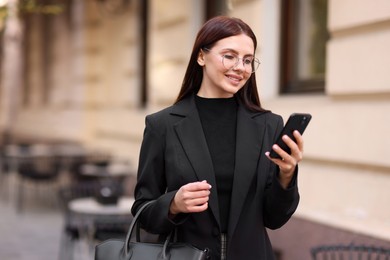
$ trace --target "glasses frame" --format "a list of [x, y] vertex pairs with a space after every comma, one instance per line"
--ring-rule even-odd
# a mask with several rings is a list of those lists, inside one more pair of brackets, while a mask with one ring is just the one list
[[[248, 72], [246, 68], [247, 68], [245, 64], [244, 63], [244, 58], [241, 58], [237, 56], [233, 56], [236, 58], [236, 61], [233, 66], [227, 68], [224, 62], [225, 56], [227, 56], [227, 54], [223, 54], [217, 53], [208, 48], [201, 48], [207, 52], [213, 54], [222, 58], [221, 60], [222, 64], [225, 68], [225, 69], [229, 70], [234, 68], [239, 64], [240, 60], [241, 60], [246, 72], [252, 74], [256, 72], [261, 63], [257, 57], [253, 56], [252, 65], [251, 64], [252, 69], [251, 72]], [[231, 56], [233, 55], [228, 55]]]

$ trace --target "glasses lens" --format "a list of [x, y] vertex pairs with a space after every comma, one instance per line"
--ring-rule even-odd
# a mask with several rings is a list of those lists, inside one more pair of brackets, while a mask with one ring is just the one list
[[233, 68], [233, 67], [237, 65], [238, 61], [238, 57], [236, 57], [232, 55], [223, 55], [222, 58], [222, 62], [224, 67], [229, 70]]
[[[236, 66], [237, 66], [241, 59], [235, 56], [231, 55], [223, 55], [222, 58], [222, 62], [224, 67], [229, 70]], [[258, 68], [260, 63], [258, 60], [259, 59], [254, 58], [251, 63], [246, 61], [248, 60], [244, 59], [243, 58], [242, 63], [244, 67], [246, 72], [250, 73], [254, 73], [257, 69]]]
[[258, 68], [260, 64], [260, 61], [256, 58], [255, 57], [252, 63], [252, 72], [250, 73], [254, 73]]

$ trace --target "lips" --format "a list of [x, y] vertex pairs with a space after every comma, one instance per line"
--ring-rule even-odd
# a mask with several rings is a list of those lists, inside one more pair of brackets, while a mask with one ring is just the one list
[[243, 81], [243, 77], [237, 75], [233, 75], [229, 74], [231, 75], [226, 75], [226, 76], [229, 80], [235, 84], [239, 84], [242, 79]]

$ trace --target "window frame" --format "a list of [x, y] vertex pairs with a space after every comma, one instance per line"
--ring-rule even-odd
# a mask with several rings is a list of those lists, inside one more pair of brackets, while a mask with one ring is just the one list
[[[280, 62], [280, 86], [279, 90], [280, 94], [324, 92], [325, 90], [325, 84], [326, 70], [322, 78], [300, 79], [295, 70], [299, 61], [297, 49], [299, 42], [299, 40], [297, 36], [300, 28], [298, 24], [300, 12], [298, 0], [287, 0], [281, 2], [281, 37], [280, 35], [281, 42], [280, 47], [281, 51]], [[327, 67], [325, 63], [323, 67]]]

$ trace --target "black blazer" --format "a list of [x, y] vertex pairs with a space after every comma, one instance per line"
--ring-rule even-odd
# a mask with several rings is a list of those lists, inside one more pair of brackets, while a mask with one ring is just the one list
[[[157, 200], [146, 208], [140, 219], [146, 230], [152, 233], [164, 234], [170, 232], [172, 228], [177, 227], [177, 240], [190, 243], [200, 248], [208, 248], [211, 253], [211, 259], [220, 259], [220, 231], [218, 201], [213, 166], [199, 116], [195, 104], [193, 95], [168, 108], [146, 117], [146, 125], [140, 153], [137, 183], [135, 190], [135, 202], [132, 208], [133, 215], [145, 201]], [[277, 180], [278, 168], [263, 154], [271, 148], [284, 123], [281, 117], [270, 112], [249, 112], [243, 105], [239, 104], [237, 118], [236, 157], [228, 230], [228, 243], [227, 260], [244, 260], [274, 259], [271, 245], [265, 228], [277, 229], [287, 222], [296, 209], [299, 199], [296, 176], [288, 189], [283, 189]], [[183, 185], [187, 183], [205, 180], [212, 185], [208, 210], [200, 213], [180, 214], [172, 221], [168, 217], [170, 203], [178, 189]]]

